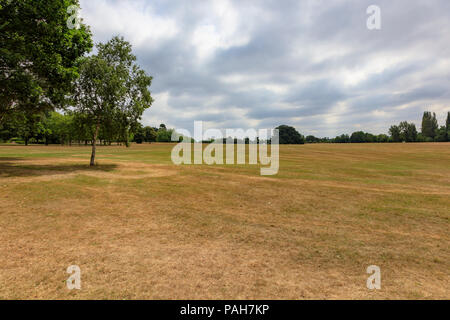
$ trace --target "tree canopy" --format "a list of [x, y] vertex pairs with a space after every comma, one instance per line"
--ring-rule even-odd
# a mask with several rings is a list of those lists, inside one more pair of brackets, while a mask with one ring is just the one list
[[282, 144], [304, 144], [305, 140], [304, 136], [299, 133], [295, 128], [287, 125], [282, 125], [275, 128], [279, 130], [279, 143]]
[[81, 22], [78, 28], [70, 28], [67, 22], [72, 17], [67, 9], [72, 5], [78, 6], [78, 0], [28, 0], [16, 1], [0, 0], [0, 123], [9, 114], [19, 111], [25, 111], [31, 113], [64, 106], [68, 95], [72, 88], [73, 81], [78, 77], [77, 60], [92, 49], [91, 34], [89, 28]]
[[425, 138], [434, 139], [437, 134], [438, 127], [438, 123], [436, 118], [436, 114], [426, 111], [428, 112], [424, 112], [422, 120], [421, 132], [422, 134]]

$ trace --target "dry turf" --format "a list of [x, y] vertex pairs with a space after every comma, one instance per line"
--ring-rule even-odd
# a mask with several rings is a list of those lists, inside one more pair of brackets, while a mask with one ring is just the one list
[[[258, 166], [193, 166], [175, 166], [170, 161], [171, 144], [99, 147], [98, 167], [88, 168], [90, 147], [0, 146], [0, 299], [266, 299], [391, 299], [400, 298], [425, 299], [450, 298], [450, 144], [374, 144], [281, 146], [279, 175], [261, 178]], [[366, 268], [374, 264], [381, 268], [381, 290], [368, 291]], [[68, 290], [65, 281], [70, 275], [65, 271], [70, 264], [81, 267], [81, 290]]]

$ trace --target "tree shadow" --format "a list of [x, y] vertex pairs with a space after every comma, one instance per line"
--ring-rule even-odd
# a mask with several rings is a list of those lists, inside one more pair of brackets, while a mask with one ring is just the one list
[[52, 164], [28, 164], [24, 161], [33, 159], [21, 158], [0, 158], [0, 178], [17, 177], [22, 177], [45, 176], [67, 174], [75, 172], [111, 172], [118, 166], [114, 164], [98, 164], [94, 167], [90, 167], [89, 164], [66, 164], [62, 163]]
[[0, 162], [6, 162], [19, 161], [23, 161], [28, 159], [26, 158], [10, 157], [0, 157]]

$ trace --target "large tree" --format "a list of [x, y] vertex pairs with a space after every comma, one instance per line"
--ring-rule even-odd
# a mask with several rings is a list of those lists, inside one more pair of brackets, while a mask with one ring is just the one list
[[76, 82], [74, 101], [75, 112], [85, 115], [87, 121], [92, 129], [92, 151], [90, 165], [95, 165], [96, 145], [100, 127], [107, 125], [108, 129], [121, 136], [126, 137], [127, 142], [129, 130], [135, 127], [143, 112], [151, 106], [153, 100], [148, 89], [153, 79], [135, 64], [136, 58], [132, 53], [131, 45], [122, 38], [115, 37], [106, 43], [97, 45], [98, 54], [85, 58], [80, 64], [80, 77]]
[[409, 123], [406, 121], [404, 121], [399, 124], [400, 133], [400, 137], [401, 141], [408, 142], [415, 142], [417, 141], [417, 137], [418, 135], [416, 127], [414, 123]]
[[28, 114], [63, 106], [74, 79], [78, 76], [76, 61], [92, 48], [91, 34], [87, 26], [81, 23], [75, 26], [67, 22], [76, 19], [69, 7], [74, 5], [78, 7], [78, 0], [0, 0], [0, 123], [9, 114], [19, 111], [24, 111]]
[[304, 144], [305, 140], [304, 136], [299, 133], [294, 127], [286, 125], [282, 125], [275, 128], [279, 130], [279, 144]]
[[358, 132], [353, 132], [350, 137], [351, 144], [352, 143], [362, 143], [367, 142], [366, 139], [366, 134], [362, 131], [356, 131]]
[[436, 115], [435, 113], [431, 114], [433, 113], [426, 111], [428, 112], [424, 112], [422, 120], [421, 132], [423, 136], [427, 138], [434, 139], [437, 134], [438, 129], [439, 129], [437, 120]]

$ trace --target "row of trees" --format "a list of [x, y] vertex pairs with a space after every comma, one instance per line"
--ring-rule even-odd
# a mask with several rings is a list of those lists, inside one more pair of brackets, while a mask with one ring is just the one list
[[415, 124], [404, 121], [397, 125], [392, 125], [389, 129], [389, 135], [384, 134], [374, 135], [373, 134], [361, 131], [353, 132], [351, 135], [343, 134], [334, 138], [318, 138], [312, 135], [306, 136], [305, 141], [307, 143], [375, 143], [398, 142], [443, 142], [450, 141], [450, 112], [448, 112], [445, 125], [439, 126], [436, 118], [436, 114], [426, 111], [423, 116], [421, 130], [419, 133]]
[[[15, 113], [0, 129], [0, 142], [13, 142], [17, 144], [59, 144], [63, 145], [82, 144], [86, 145], [92, 143], [93, 127], [88, 125], [83, 114], [75, 112], [69, 110], [64, 114], [54, 111], [37, 114], [26, 115], [23, 113]], [[159, 128], [147, 126], [143, 127], [141, 123], [137, 124], [136, 128], [128, 132], [121, 130], [122, 128], [119, 123], [113, 122], [103, 122], [99, 130], [97, 139], [100, 144], [107, 145], [114, 143], [129, 146], [129, 142], [143, 143], [160, 142], [170, 142], [173, 129], [167, 129], [165, 125], [161, 124]]]
[[381, 143], [388, 142], [389, 140], [389, 136], [385, 135], [386, 134], [375, 135], [361, 131], [358, 131], [351, 134], [352, 135], [344, 134], [342, 135], [330, 140], [329, 142], [336, 143]]
[[[84, 114], [68, 110], [65, 114], [54, 112], [48, 112], [39, 114], [33, 113], [28, 115], [24, 113], [15, 113], [10, 119], [0, 130], [0, 141], [28, 144], [29, 142], [47, 144], [66, 144], [71, 145], [72, 143], [85, 144], [92, 143], [93, 126], [87, 125], [89, 122]], [[277, 126], [280, 134], [280, 144], [329, 143], [376, 143], [399, 142], [442, 142], [450, 140], [450, 111], [448, 114], [445, 126], [438, 127], [435, 114], [426, 111], [423, 117], [421, 133], [417, 131], [415, 124], [404, 121], [397, 125], [390, 126], [389, 135], [383, 134], [375, 135], [361, 131], [354, 132], [350, 135], [343, 134], [334, 138], [318, 138], [311, 135], [304, 137], [293, 127], [286, 125]], [[128, 146], [130, 141], [138, 143], [165, 142], [170, 142], [174, 129], [167, 129], [165, 123], [157, 127], [144, 126], [139, 122], [130, 130], [124, 130], [124, 126], [113, 120], [101, 123], [97, 137], [100, 144], [109, 145], [116, 143]], [[250, 142], [245, 138], [245, 143]], [[207, 143], [212, 141], [204, 141]]]
[[439, 127], [437, 119], [435, 113], [428, 112], [424, 112], [422, 119], [421, 132], [419, 133], [416, 128], [415, 124], [406, 122], [402, 122], [398, 125], [394, 125], [390, 127], [389, 131], [391, 138], [393, 142], [443, 142], [450, 141], [450, 112], [448, 112], [446, 121], [445, 125]]
[[166, 124], [160, 124], [159, 128], [147, 126], [143, 126], [139, 123], [135, 131], [134, 135], [132, 139], [133, 141], [139, 144], [146, 143], [159, 142], [172, 142], [171, 140], [174, 129], [167, 129]]

